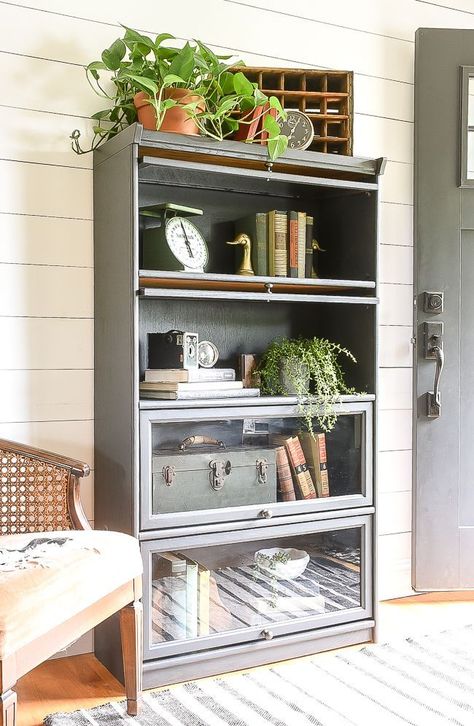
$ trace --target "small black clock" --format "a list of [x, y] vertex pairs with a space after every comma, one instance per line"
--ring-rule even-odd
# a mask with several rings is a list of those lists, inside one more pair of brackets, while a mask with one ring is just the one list
[[288, 137], [288, 149], [298, 149], [303, 150], [309, 147], [313, 140], [314, 136], [314, 130], [311, 120], [308, 115], [298, 110], [286, 110], [287, 117], [285, 120], [281, 119], [277, 121], [280, 127], [281, 133]]

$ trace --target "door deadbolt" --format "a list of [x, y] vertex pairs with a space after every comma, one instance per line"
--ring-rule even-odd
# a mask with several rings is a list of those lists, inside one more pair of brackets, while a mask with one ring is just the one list
[[443, 312], [444, 308], [444, 292], [424, 292], [423, 297], [423, 309], [425, 313], [438, 314]]

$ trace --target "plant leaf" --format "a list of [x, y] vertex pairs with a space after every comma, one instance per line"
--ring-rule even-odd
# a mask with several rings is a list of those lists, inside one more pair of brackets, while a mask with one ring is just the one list
[[191, 77], [194, 67], [194, 52], [188, 41], [184, 47], [180, 50], [171, 63], [169, 69], [169, 73], [182, 77], [184, 83], [187, 83]]
[[126, 47], [124, 43], [121, 39], [116, 39], [109, 48], [103, 51], [101, 56], [103, 62], [107, 68], [114, 71], [120, 69], [120, 64], [125, 55], [126, 51]]
[[266, 114], [263, 123], [264, 129], [269, 132], [270, 137], [275, 137], [280, 135], [280, 128], [277, 122], [270, 114]]
[[131, 80], [140, 90], [145, 90], [153, 95], [157, 95], [159, 91], [159, 86], [155, 82], [148, 78], [144, 76], [139, 76], [134, 74], [128, 73], [124, 73], [124, 76]]
[[240, 95], [253, 95], [254, 87], [252, 83], [247, 79], [243, 73], [239, 71], [233, 77], [233, 81], [235, 92]]
[[176, 38], [172, 34], [166, 33], [157, 34], [154, 44], [155, 49], [157, 49], [161, 46], [162, 42], [166, 40], [171, 39], [175, 40]]
[[278, 98], [274, 96], [272, 96], [268, 99], [270, 107], [276, 109], [278, 112], [278, 117], [280, 118], [286, 119], [287, 115], [286, 111], [283, 108]]
[[268, 152], [271, 160], [273, 161], [280, 156], [285, 152], [288, 146], [288, 136], [280, 135], [274, 138], [269, 138], [267, 144]]
[[173, 74], [170, 73], [165, 76], [162, 81], [163, 86], [168, 86], [174, 83], [178, 83], [183, 84], [185, 83], [185, 80], [181, 77], [177, 75]]

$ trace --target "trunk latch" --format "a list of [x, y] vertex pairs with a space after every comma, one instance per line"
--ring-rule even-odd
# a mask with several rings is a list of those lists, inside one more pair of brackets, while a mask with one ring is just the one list
[[222, 489], [225, 483], [225, 478], [231, 473], [232, 467], [230, 460], [213, 460], [208, 464], [211, 469], [210, 476], [210, 481], [212, 488], [216, 491]]
[[168, 465], [163, 467], [162, 471], [162, 475], [166, 486], [170, 486], [174, 483], [176, 476], [176, 472], [175, 467]]
[[267, 484], [268, 472], [268, 461], [263, 458], [261, 459], [257, 459], [256, 463], [257, 475], [257, 480], [259, 484]]

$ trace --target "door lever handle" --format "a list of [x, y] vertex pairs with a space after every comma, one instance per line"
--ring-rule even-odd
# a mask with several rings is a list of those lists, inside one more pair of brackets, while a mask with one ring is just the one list
[[440, 382], [441, 375], [444, 365], [444, 353], [441, 347], [437, 345], [431, 347], [431, 352], [435, 355], [436, 363], [434, 382], [434, 391], [427, 393], [427, 418], [438, 418], [441, 414], [441, 405]]

